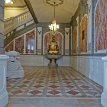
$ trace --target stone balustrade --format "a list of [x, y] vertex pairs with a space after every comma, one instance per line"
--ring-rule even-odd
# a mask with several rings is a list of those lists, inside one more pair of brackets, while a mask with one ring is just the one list
[[31, 20], [32, 18], [31, 14], [29, 13], [31, 12], [27, 12], [23, 13], [15, 17], [10, 18], [4, 21], [6, 22], [4, 24], [5, 28], [5, 34], [6, 34], [18, 27]]

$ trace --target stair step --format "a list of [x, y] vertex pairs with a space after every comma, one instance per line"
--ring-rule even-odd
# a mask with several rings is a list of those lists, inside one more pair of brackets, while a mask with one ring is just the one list
[[103, 107], [100, 102], [100, 99], [93, 99], [89, 98], [91, 99], [87, 98], [86, 99], [80, 98], [73, 98], [69, 97], [71, 98], [65, 97], [59, 97], [61, 98], [57, 97], [12, 97], [9, 99], [9, 103], [7, 107]]

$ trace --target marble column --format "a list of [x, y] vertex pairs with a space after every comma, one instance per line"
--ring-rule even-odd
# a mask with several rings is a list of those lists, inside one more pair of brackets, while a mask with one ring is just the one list
[[7, 62], [8, 56], [4, 55], [0, 55], [0, 107], [5, 107], [8, 102], [8, 94], [6, 88], [6, 78], [7, 66]]
[[107, 107], [107, 56], [105, 57], [102, 58], [102, 59], [104, 62], [104, 83], [103, 88], [104, 86], [103, 92], [101, 96], [101, 104], [105, 107]]
[[3, 54], [4, 52], [4, 0], [0, 0], [0, 54]]

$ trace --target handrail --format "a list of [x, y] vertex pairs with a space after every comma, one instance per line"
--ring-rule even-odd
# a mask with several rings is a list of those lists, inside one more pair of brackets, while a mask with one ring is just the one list
[[4, 25], [5, 31], [4, 35], [5, 34], [7, 34], [8, 33], [19, 26], [20, 26], [29, 21], [32, 19], [33, 19], [29, 11], [28, 11], [26, 12], [25, 12], [19, 15], [6, 20], [5, 21]]

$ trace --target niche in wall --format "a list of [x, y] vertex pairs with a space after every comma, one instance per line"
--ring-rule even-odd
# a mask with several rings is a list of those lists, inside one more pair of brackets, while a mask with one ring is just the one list
[[[48, 50], [49, 45], [52, 40], [52, 33], [50, 32], [46, 32], [48, 33], [45, 33], [43, 37], [45, 38], [43, 39], [44, 45], [44, 54], [46, 54]], [[60, 53], [63, 54], [63, 35], [59, 32], [58, 31], [55, 35], [55, 41], [57, 42], [59, 49]]]
[[83, 29], [82, 34], [82, 40], [86, 39], [85, 38], [85, 33]]

